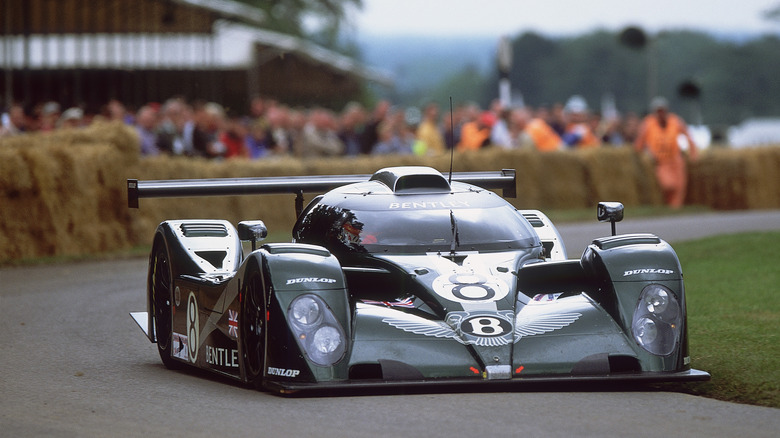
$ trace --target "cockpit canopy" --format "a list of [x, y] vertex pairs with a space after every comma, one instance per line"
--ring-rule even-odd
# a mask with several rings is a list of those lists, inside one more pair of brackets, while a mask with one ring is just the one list
[[494, 193], [471, 185], [452, 182], [451, 190], [416, 190], [403, 194], [395, 193], [383, 183], [372, 181], [340, 188], [314, 200], [305, 210], [293, 229], [293, 238], [298, 242], [325, 246], [336, 255], [362, 253], [385, 254], [422, 254], [431, 252], [468, 251], [501, 251], [532, 248], [540, 245], [538, 237], [529, 223], [513, 206]]

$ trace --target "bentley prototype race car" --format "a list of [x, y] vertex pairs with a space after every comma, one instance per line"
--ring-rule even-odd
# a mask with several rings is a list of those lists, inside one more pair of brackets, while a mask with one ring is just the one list
[[[688, 351], [684, 286], [679, 260], [669, 244], [651, 234], [614, 235], [614, 227], [624, 214], [620, 203], [599, 203], [598, 220], [612, 222], [613, 236], [594, 239], [579, 259], [567, 260], [560, 235], [545, 214], [535, 210], [518, 210], [490, 189], [502, 189], [505, 197], [515, 196], [516, 171], [443, 173], [427, 167], [384, 168], [373, 175], [282, 177], [199, 180], [127, 181], [130, 207], [138, 207], [139, 198], [147, 197], [277, 193], [296, 194], [297, 221], [292, 229], [293, 243], [258, 244], [268, 233], [261, 220], [232, 223], [222, 220], [167, 220], [155, 232], [148, 271], [147, 311], [131, 314], [157, 347], [163, 363], [170, 369], [190, 364], [262, 388], [288, 393], [306, 389], [379, 385], [435, 385], [610, 380], [661, 381], [707, 380], [709, 373], [691, 369]], [[303, 192], [324, 193], [303, 207]]]

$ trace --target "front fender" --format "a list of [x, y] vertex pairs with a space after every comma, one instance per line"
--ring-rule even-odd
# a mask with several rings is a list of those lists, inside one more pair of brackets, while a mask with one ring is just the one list
[[[351, 313], [347, 295], [346, 282], [339, 262], [329, 251], [321, 247], [303, 244], [269, 244], [252, 253], [251, 257], [258, 258], [266, 279], [265, 283], [269, 314], [265, 379], [301, 382], [308, 381], [318, 382], [333, 380], [346, 380], [348, 375], [347, 358], [350, 352], [351, 326]], [[303, 339], [290, 327], [288, 316], [291, 303], [298, 297], [305, 294], [312, 294], [322, 299], [336, 324], [340, 325], [343, 335], [344, 353], [340, 360], [331, 366], [322, 366], [313, 362], [302, 347]]]
[[[632, 234], [608, 237], [597, 239], [585, 250], [581, 260], [582, 265], [596, 277], [604, 279], [602, 290], [607, 291], [596, 299], [609, 312], [631, 340], [645, 371], [676, 371], [689, 369], [687, 334], [686, 304], [682, 270], [677, 255], [669, 244], [656, 236], [648, 234]], [[650, 284], [659, 284], [670, 290], [680, 305], [681, 317], [681, 325], [676, 347], [671, 354], [664, 356], [653, 355], [637, 344], [632, 333], [632, 321], [642, 290]]]

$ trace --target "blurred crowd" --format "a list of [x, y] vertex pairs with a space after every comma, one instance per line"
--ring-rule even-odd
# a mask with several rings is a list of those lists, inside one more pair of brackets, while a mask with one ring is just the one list
[[312, 157], [378, 154], [404, 154], [431, 155], [447, 153], [453, 144], [458, 151], [486, 148], [535, 148], [542, 151], [629, 145], [636, 140], [641, 119], [635, 114], [605, 117], [591, 110], [581, 96], [573, 96], [567, 102], [533, 108], [527, 106], [520, 108], [503, 107], [497, 100], [485, 109], [472, 102], [459, 105], [451, 111], [432, 102], [420, 108], [395, 106], [384, 100], [369, 109], [358, 103], [349, 103], [340, 112], [318, 107], [308, 108], [291, 107], [270, 98], [256, 97], [251, 100], [248, 114], [234, 114], [215, 102], [192, 102], [176, 97], [161, 103], [150, 103], [132, 112], [118, 100], [110, 100], [98, 113], [90, 114], [77, 107], [64, 109], [56, 102], [45, 102], [28, 111], [20, 105], [12, 105], [2, 116], [1, 136], [85, 126], [96, 120], [117, 120], [135, 127], [139, 135], [141, 154], [149, 156], [162, 154], [223, 159], [238, 157], [255, 159], [278, 156]]
[[662, 96], [652, 100], [650, 113], [642, 118], [634, 114], [603, 116], [591, 110], [583, 97], [573, 95], [567, 102], [549, 106], [508, 108], [495, 101], [487, 109], [470, 102], [445, 112], [434, 102], [419, 108], [394, 106], [384, 99], [369, 109], [358, 103], [349, 103], [339, 112], [324, 108], [294, 108], [269, 98], [256, 97], [251, 100], [248, 114], [232, 114], [215, 102], [188, 102], [181, 98], [172, 98], [162, 103], [151, 103], [131, 112], [120, 101], [111, 100], [96, 114], [90, 114], [77, 107], [62, 110], [57, 102], [47, 102], [37, 106], [29, 114], [21, 105], [12, 105], [2, 116], [0, 137], [86, 126], [98, 119], [121, 122], [134, 127], [138, 134], [141, 154], [145, 156], [165, 155], [199, 157], [210, 159], [260, 159], [283, 156], [305, 158], [392, 154], [438, 155], [447, 153], [454, 147], [457, 151], [478, 150], [485, 148], [532, 149], [544, 152], [588, 148], [629, 146], [652, 157], [658, 181], [666, 203], [675, 208], [683, 206], [687, 183], [686, 159], [680, 147], [680, 136], [687, 140], [687, 156], [696, 159], [696, 147], [683, 120], [668, 110], [668, 102]]

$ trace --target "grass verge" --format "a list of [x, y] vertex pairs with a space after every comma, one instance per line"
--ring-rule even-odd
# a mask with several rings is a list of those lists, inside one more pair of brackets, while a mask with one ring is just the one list
[[780, 408], [780, 367], [776, 364], [780, 357], [780, 337], [777, 330], [780, 325], [780, 300], [778, 286], [780, 282], [780, 232], [763, 232], [721, 236], [674, 244], [674, 248], [680, 258], [685, 278], [687, 299], [689, 342], [693, 368], [709, 371], [713, 379], [709, 382], [685, 385], [683, 390], [690, 393], [728, 401]]

